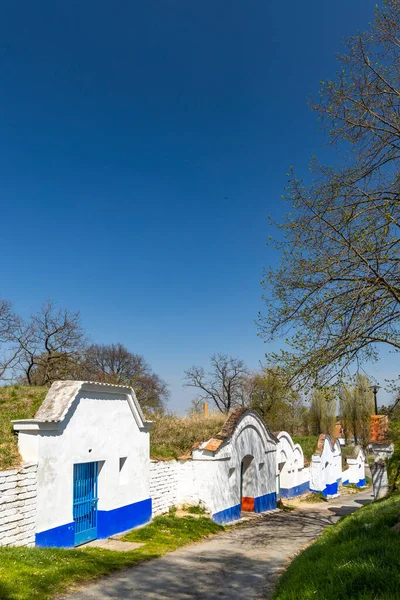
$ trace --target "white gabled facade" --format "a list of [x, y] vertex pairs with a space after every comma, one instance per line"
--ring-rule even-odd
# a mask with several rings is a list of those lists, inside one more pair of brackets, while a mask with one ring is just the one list
[[338, 495], [339, 486], [342, 478], [342, 462], [341, 447], [338, 440], [334, 441], [329, 435], [321, 434], [318, 441], [318, 447], [316, 452], [312, 457], [310, 476], [310, 490], [316, 492], [320, 492], [327, 497], [332, 497]]
[[277, 436], [279, 442], [277, 448], [277, 465], [279, 480], [280, 496], [286, 498], [293, 498], [309, 491], [310, 475], [310, 469], [304, 465], [304, 456], [303, 451], [300, 445], [294, 443], [289, 433], [282, 431]]
[[[14, 428], [18, 433], [20, 454], [24, 460], [38, 463], [37, 483], [36, 545], [70, 547], [86, 541], [84, 534], [85, 520], [90, 524], [88, 536], [103, 538], [149, 521], [151, 517], [151, 502], [149, 490], [149, 423], [145, 421], [133, 390], [128, 387], [88, 382], [65, 381], [54, 383], [40, 409], [33, 420], [14, 421]], [[83, 529], [82, 535], [77, 538], [77, 529]]]

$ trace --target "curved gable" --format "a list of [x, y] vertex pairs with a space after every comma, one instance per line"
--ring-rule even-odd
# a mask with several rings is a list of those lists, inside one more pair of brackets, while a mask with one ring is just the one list
[[133, 417], [139, 429], [148, 429], [151, 422], [146, 421], [136, 397], [134, 390], [130, 387], [96, 382], [84, 381], [57, 381], [52, 384], [46, 397], [33, 419], [27, 420], [17, 420], [13, 421], [15, 430], [22, 430], [57, 429], [60, 424], [66, 419], [72, 409], [74, 402], [85, 393], [94, 394], [100, 398], [105, 398], [117, 394], [121, 396], [128, 404]]
[[218, 458], [226, 457], [230, 455], [233, 449], [239, 442], [244, 433], [251, 430], [257, 436], [261, 443], [265, 452], [272, 451], [276, 447], [278, 440], [269, 430], [267, 426], [256, 412], [243, 407], [239, 407], [232, 412], [218, 434], [206, 442], [200, 445], [197, 449], [193, 450], [193, 458], [200, 455]]

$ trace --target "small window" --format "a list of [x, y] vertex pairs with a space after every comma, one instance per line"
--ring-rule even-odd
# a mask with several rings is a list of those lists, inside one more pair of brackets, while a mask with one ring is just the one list
[[127, 457], [120, 457], [119, 460], [119, 481], [120, 485], [125, 485], [128, 483], [127, 462]]

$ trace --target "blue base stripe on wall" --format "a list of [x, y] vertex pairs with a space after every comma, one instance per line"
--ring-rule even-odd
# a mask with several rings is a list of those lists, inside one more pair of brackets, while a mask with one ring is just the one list
[[67, 524], [50, 529], [42, 532], [36, 533], [35, 540], [35, 545], [41, 547], [53, 547], [66, 548], [74, 546], [75, 526], [74, 522]]
[[308, 481], [296, 486], [295, 486], [291, 488], [281, 488], [280, 493], [281, 491], [281, 496], [288, 499], [301, 495], [309, 491], [309, 483]]
[[218, 512], [212, 515], [212, 520], [220, 524], [228, 523], [229, 522], [240, 519], [241, 511], [241, 505], [240, 504]]
[[327, 484], [325, 489], [321, 493], [325, 496], [329, 496], [336, 495], [338, 494], [338, 484], [339, 483], [335, 482], [331, 484]]
[[[151, 520], [152, 512], [152, 501], [151, 498], [119, 508], [108, 511], [99, 510], [97, 513], [97, 538], [102, 539], [146, 523]], [[35, 546], [48, 547], [58, 547], [63, 548], [74, 547], [75, 541], [75, 522], [67, 524], [35, 534]]]
[[356, 485], [358, 486], [356, 487], [362, 487], [366, 486], [366, 478], [362, 478], [364, 479], [360, 479]]
[[275, 492], [254, 498], [254, 512], [257, 513], [266, 511], [271, 510], [276, 508], [276, 493]]
[[99, 510], [97, 514], [98, 516], [98, 538], [102, 539], [110, 536], [144, 524], [151, 520], [152, 512], [152, 501], [150, 498], [145, 500], [115, 509], [108, 511]]

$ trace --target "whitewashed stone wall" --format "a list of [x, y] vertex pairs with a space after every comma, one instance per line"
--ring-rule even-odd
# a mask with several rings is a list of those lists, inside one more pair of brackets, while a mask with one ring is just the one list
[[35, 542], [35, 537], [37, 502], [37, 464], [27, 464], [17, 469], [12, 469], [5, 471], [0, 471], [0, 546], [34, 546]]
[[177, 504], [177, 483], [178, 479], [177, 472], [177, 461], [150, 461], [150, 483], [149, 481], [150, 496], [152, 499], [152, 514], [154, 516], [168, 512], [169, 508]]
[[198, 476], [196, 476], [197, 467], [192, 460], [180, 461], [171, 460], [173, 461], [151, 461], [150, 466], [150, 496], [152, 499], [152, 514], [154, 516], [168, 512], [169, 508], [173, 506], [179, 506], [186, 504], [196, 505], [200, 502]]

